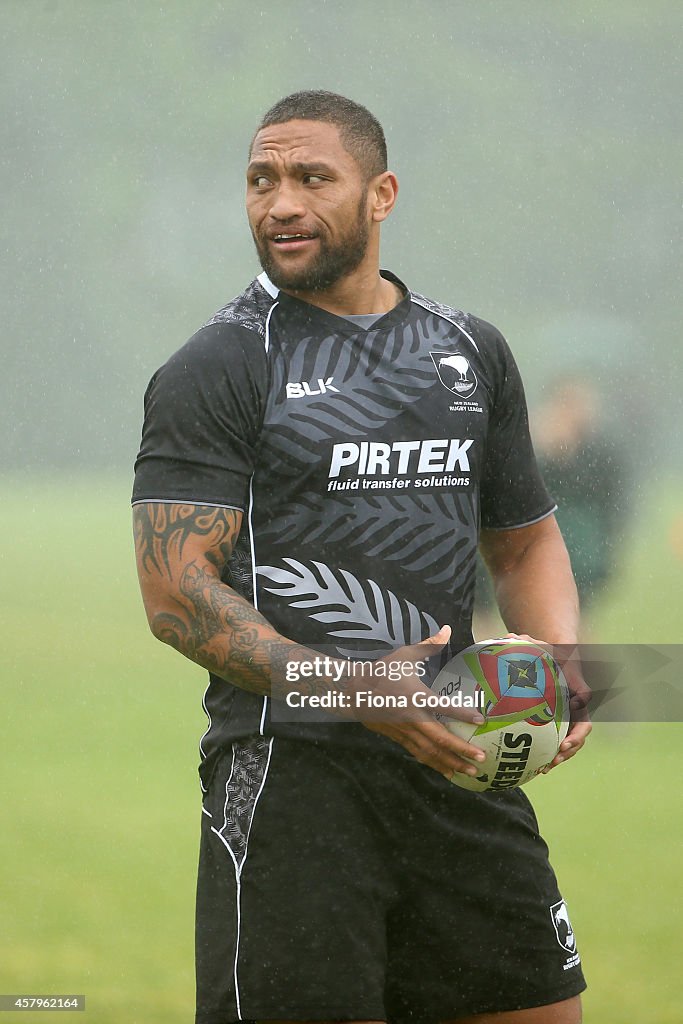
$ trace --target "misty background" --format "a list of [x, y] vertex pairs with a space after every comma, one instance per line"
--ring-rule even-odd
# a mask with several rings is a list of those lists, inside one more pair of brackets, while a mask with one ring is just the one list
[[493, 321], [509, 339], [522, 369], [532, 407], [557, 371], [581, 369], [601, 389], [604, 423], [635, 457], [635, 486], [681, 466], [683, 361], [679, 354], [681, 222], [681, 5], [676, 0], [579, 2], [457, 3], [333, 3], [129, 2], [125, 0], [1, 0], [4, 141], [1, 149], [4, 250], [0, 468], [54, 474], [130, 468], [138, 446], [144, 388], [151, 373], [217, 309], [245, 287], [259, 269], [242, 208], [247, 147], [258, 118], [277, 98], [303, 87], [340, 91], [368, 106], [383, 123], [400, 189], [398, 207], [384, 230], [383, 262], [415, 290]]
[[[680, 332], [683, 5], [677, 0], [561, 0], [366, 2], [163, 0], [0, 0], [2, 304], [0, 343], [0, 485], [4, 542], [0, 547], [0, 620], [3, 626], [0, 862], [2, 866], [0, 992], [85, 993], [96, 1024], [184, 1024], [193, 1017], [192, 931], [199, 791], [196, 775], [205, 673], [150, 637], [135, 577], [129, 502], [145, 387], [154, 370], [259, 271], [242, 205], [247, 150], [256, 122], [276, 99], [304, 87], [337, 90], [367, 105], [383, 122], [400, 190], [397, 208], [383, 228], [383, 263], [415, 290], [493, 321], [510, 340], [525, 379], [546, 476], [552, 455], [570, 455], [569, 434], [597, 408], [601, 445], [555, 461], [555, 471], [574, 491], [561, 497], [559, 517], [573, 513], [575, 572], [617, 569], [588, 608], [588, 639], [599, 644], [680, 644], [683, 615], [683, 367]], [[586, 752], [529, 791], [550, 843], [589, 973], [585, 1019], [605, 1024], [680, 1024], [680, 868], [671, 850], [683, 847], [680, 790], [681, 723], [597, 723]], [[581, 374], [572, 396], [557, 390], [557, 376]]]

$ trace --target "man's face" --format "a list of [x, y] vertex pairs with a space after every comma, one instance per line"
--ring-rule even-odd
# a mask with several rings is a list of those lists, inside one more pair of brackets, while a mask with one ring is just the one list
[[359, 266], [367, 253], [370, 219], [367, 203], [368, 191], [358, 164], [342, 145], [336, 126], [319, 121], [295, 120], [261, 129], [254, 140], [247, 175], [247, 212], [260, 263], [274, 284], [285, 291], [318, 292], [328, 289]]

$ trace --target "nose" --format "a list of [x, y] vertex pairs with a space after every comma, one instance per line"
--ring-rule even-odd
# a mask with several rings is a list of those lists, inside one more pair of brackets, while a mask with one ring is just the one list
[[291, 183], [280, 182], [275, 191], [269, 213], [270, 217], [279, 222], [289, 221], [305, 216], [306, 210], [301, 193], [301, 190]]

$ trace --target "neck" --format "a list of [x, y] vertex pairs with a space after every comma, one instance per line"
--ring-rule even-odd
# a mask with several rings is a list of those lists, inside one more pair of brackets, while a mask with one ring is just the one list
[[398, 286], [390, 281], [380, 276], [378, 268], [375, 266], [371, 269], [361, 267], [329, 288], [322, 291], [310, 291], [282, 289], [287, 294], [339, 316], [371, 314], [382, 314], [390, 311], [402, 300], [403, 296]]

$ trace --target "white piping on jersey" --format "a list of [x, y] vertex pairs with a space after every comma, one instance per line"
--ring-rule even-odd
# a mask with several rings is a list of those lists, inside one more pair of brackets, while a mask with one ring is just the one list
[[[258, 611], [258, 600], [255, 545], [254, 539], [252, 518], [253, 510], [253, 474], [249, 484], [248, 524], [252, 564], [252, 586], [254, 607]], [[271, 307], [266, 318], [265, 327], [264, 346], [268, 354], [270, 342], [270, 318], [279, 302], [275, 302]], [[259, 729], [260, 735], [264, 736], [265, 721], [268, 704], [268, 697], [264, 694]], [[264, 272], [259, 279], [268, 292], [273, 295], [271, 288], [275, 287]]]
[[479, 354], [478, 346], [470, 334], [455, 320], [443, 313], [434, 309], [419, 299], [411, 292], [410, 295], [412, 301], [418, 305], [425, 309], [433, 315], [439, 316], [457, 328], [467, 338], [474, 348], [477, 353]]
[[[209, 711], [206, 705], [206, 696], [210, 687], [210, 681], [208, 682], [202, 697], [202, 706], [209, 722], [206, 729], [199, 741], [199, 748], [201, 759], [202, 761], [206, 760], [206, 754], [203, 747], [203, 741], [211, 730], [212, 724], [212, 719]], [[203, 791], [207, 792], [206, 788], [203, 783], [200, 775], [200, 786]]]
[[[254, 607], [258, 610], [258, 602], [256, 586], [255, 557], [255, 549], [252, 525], [253, 492], [252, 487], [253, 475], [249, 484], [248, 526], [252, 564], [252, 580]], [[206, 760], [206, 754], [203, 747], [203, 741], [209, 733], [212, 727], [212, 719], [206, 704], [206, 696], [210, 687], [210, 682], [203, 693], [202, 704], [208, 719], [208, 725], [199, 742], [199, 749], [202, 761]], [[268, 313], [265, 324], [265, 337], [264, 341], [265, 351], [268, 352], [269, 346], [269, 324], [271, 316], [278, 303], [274, 302]], [[264, 735], [263, 731], [267, 706], [267, 696], [264, 696], [262, 713], [259, 728], [260, 734]], [[271, 295], [272, 284], [265, 274], [259, 275], [259, 280], [264, 279], [261, 283]], [[205, 504], [215, 507], [229, 508], [243, 512], [244, 510], [235, 506], [225, 505], [214, 505], [197, 502], [197, 504]], [[201, 789], [206, 792], [205, 788], [200, 778]], [[166, 499], [158, 499], [166, 503], [171, 503]]]
[[272, 282], [265, 271], [257, 276], [257, 279], [264, 289], [274, 298], [278, 297], [279, 290]]
[[262, 712], [260, 721], [259, 726], [259, 732], [261, 736], [265, 736], [265, 722], [268, 704], [268, 697], [264, 694]]
[[236, 755], [236, 747], [234, 741], [232, 744], [232, 755], [231, 768], [225, 786], [224, 817], [223, 825], [221, 829], [221, 834], [227, 827], [227, 816], [228, 794], [230, 783], [234, 774]]
[[132, 502], [132, 507], [139, 504], [152, 503], [174, 504], [185, 505], [200, 505], [208, 507], [231, 509], [242, 512], [244, 510], [239, 506], [221, 504], [193, 498], [186, 499], [172, 498], [160, 498], [155, 497], [151, 498], [146, 498], [138, 499]]
[[275, 302], [271, 307], [266, 318], [265, 325], [265, 335], [264, 342], [265, 352], [268, 353], [269, 349], [270, 340], [269, 335], [270, 323], [270, 319], [273, 312], [279, 303]]
[[497, 527], [481, 527], [484, 529], [494, 531], [501, 531], [521, 529], [535, 524], [542, 521], [554, 513], [559, 508], [556, 504], [549, 511], [529, 521], [522, 523]]
[[[454, 326], [467, 338], [474, 348], [477, 353], [479, 353], [478, 346], [470, 334], [456, 321], [448, 316], [444, 313], [435, 310], [417, 297], [414, 293], [410, 292], [411, 300], [434, 315], [441, 317]], [[257, 276], [257, 279], [266, 292], [276, 299], [279, 294], [279, 289], [272, 283], [265, 271]], [[266, 342], [266, 352], [269, 346]]]
[[[252, 582], [253, 600], [254, 608], [258, 611], [257, 575], [256, 568], [256, 559], [252, 517], [253, 507], [253, 477], [251, 477], [249, 485], [248, 529], [252, 563]], [[268, 705], [268, 697], [264, 694], [261, 716], [259, 726], [259, 732], [261, 736], [264, 736], [265, 719]]]
[[240, 865], [222, 832], [227, 826], [227, 790], [234, 770], [235, 754], [235, 746], [233, 742], [233, 760], [230, 775], [226, 784], [226, 801], [224, 807], [224, 823], [220, 831], [211, 825], [211, 831], [215, 833], [225, 846], [233, 862], [236, 882], [236, 908], [237, 928], [233, 974], [235, 989], [236, 1007], [239, 1021], [242, 1019], [238, 972], [238, 963], [241, 933], [241, 875], [247, 859], [249, 841], [257, 805], [266, 783], [271, 759], [274, 738], [271, 736], [268, 747], [268, 756], [262, 781], [254, 801], [247, 831], [244, 855]]
[[257, 580], [254, 539], [252, 518], [253, 506], [253, 475], [249, 482], [249, 498], [247, 514], [247, 522], [252, 563], [252, 580], [253, 600], [254, 608], [258, 610]]

